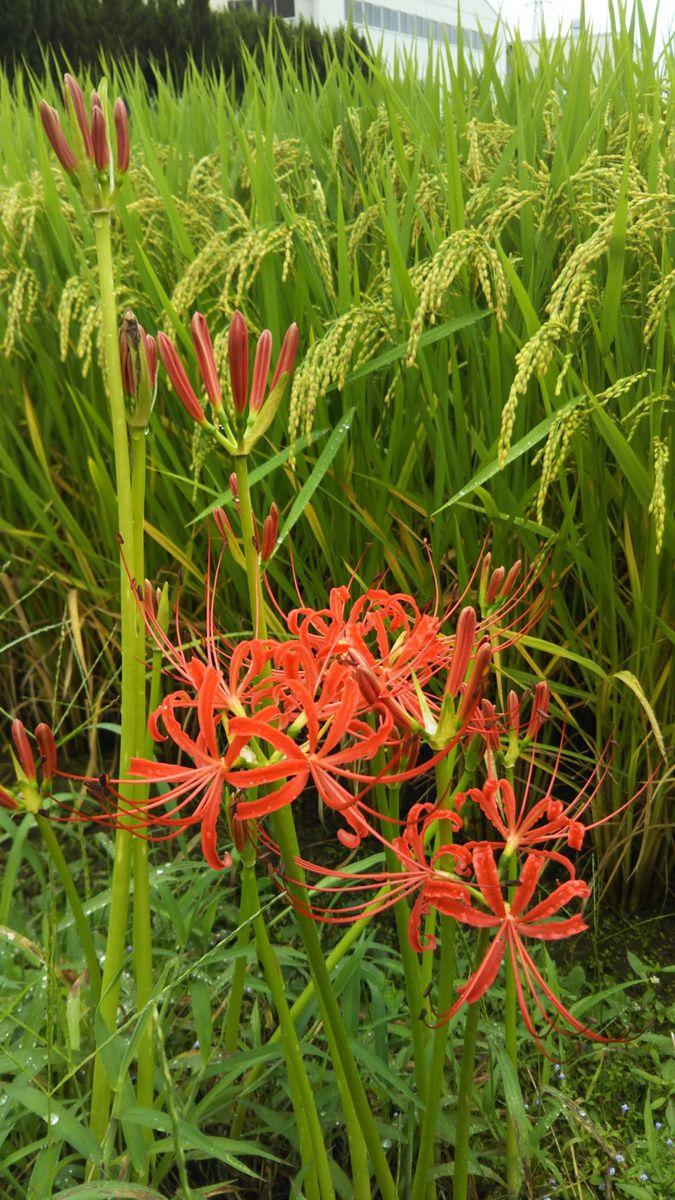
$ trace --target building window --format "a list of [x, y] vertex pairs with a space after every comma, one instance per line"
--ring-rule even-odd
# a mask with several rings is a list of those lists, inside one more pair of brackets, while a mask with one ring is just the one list
[[399, 13], [400, 19], [400, 28], [401, 32], [411, 36], [413, 36], [415, 32], [415, 17], [408, 13], [401, 12]]
[[294, 0], [275, 0], [275, 12], [277, 16], [285, 18], [291, 18], [295, 17], [295, 5]]
[[376, 5], [369, 3], [364, 3], [364, 10], [365, 23], [370, 28], [381, 28], [382, 24], [382, 10], [380, 5]]
[[397, 11], [383, 7], [382, 11], [383, 29], [394, 32], [398, 32], [399, 24], [399, 15]]

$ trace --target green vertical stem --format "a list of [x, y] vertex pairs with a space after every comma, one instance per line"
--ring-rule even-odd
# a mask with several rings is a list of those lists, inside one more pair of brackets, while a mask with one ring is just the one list
[[[138, 564], [135, 563], [137, 539], [135, 531], [126, 417], [119, 354], [117, 319], [109, 211], [94, 212], [94, 220], [101, 304], [105, 375], [109, 400], [113, 442], [119, 531], [132, 575]], [[140, 685], [140, 665], [144, 653], [142, 625], [124, 567], [120, 560], [120, 599], [122, 656], [121, 679], [121, 736], [119, 773], [122, 778], [128, 773], [130, 759], [143, 750], [146, 697]], [[115, 1030], [121, 975], [125, 951], [132, 854], [132, 834], [121, 826], [116, 833], [107, 940], [99, 1012], [103, 1026], [109, 1034]], [[102, 1143], [108, 1123], [110, 1108], [110, 1087], [104, 1071], [101, 1055], [96, 1053], [92, 1091], [91, 1129]]]
[[[235, 459], [238, 488], [239, 515], [241, 524], [252, 625], [255, 636], [265, 637], [266, 629], [265, 615], [262, 600], [258, 555], [255, 544], [255, 533], [248, 472], [248, 463], [245, 455]], [[236, 1048], [239, 1037], [240, 1021], [246, 974], [246, 956], [244, 952], [250, 941], [250, 918], [253, 914], [244, 900], [244, 893], [242, 888], [236, 946], [239, 955], [235, 958], [225, 1021], [224, 1036], [224, 1052], [231, 1055]]]
[[[514, 967], [510, 954], [506, 954], [505, 1006], [505, 1049], [517, 1076], [518, 1068], [517, 1043], [517, 1000]], [[516, 1126], [507, 1104], [506, 1109], [506, 1160], [507, 1192], [510, 1197], [517, 1197], [520, 1193], [520, 1156]], [[512, 881], [518, 878], [518, 861], [516, 853], [508, 856], [508, 880]], [[512, 889], [509, 889], [508, 897], [510, 901]]]
[[292, 814], [289, 808], [281, 808], [274, 815], [274, 829], [283, 860], [296, 873], [297, 883], [288, 881], [289, 894], [298, 902], [296, 916], [312, 975], [340, 1090], [352, 1161], [352, 1183], [355, 1200], [370, 1198], [369, 1175], [364, 1151], [367, 1146], [383, 1200], [397, 1200], [397, 1190], [380, 1139], [367, 1096], [357, 1069], [326, 965], [314, 921], [300, 910], [306, 902], [305, 874], [296, 861], [299, 857], [299, 847]]
[[[153, 979], [151, 913], [147, 841], [143, 838], [135, 838], [133, 844], [133, 948], [137, 1011], [143, 1011], [152, 996]], [[139, 587], [144, 585], [144, 523], [146, 467], [146, 430], [133, 430], [131, 443], [132, 459], [132, 497], [134, 537], [133, 546], [133, 577]], [[139, 1042], [137, 1061], [137, 1102], [141, 1107], [152, 1108], [154, 1096], [154, 1037], [148, 1008], [145, 1020], [145, 1026]], [[136, 730], [135, 745], [141, 749], [147, 741], [146, 672], [144, 658], [145, 642], [142, 626], [138, 638], [141, 655], [137, 660], [136, 696], [143, 701], [136, 714], [140, 724]], [[139, 614], [136, 610], [136, 623], [140, 624]]]
[[94, 1007], [99, 1002], [101, 990], [101, 972], [88, 922], [80, 901], [79, 895], [61, 848], [48, 819], [38, 813], [35, 818], [47, 850], [51, 857], [69, 903], [87, 965], [92, 1001]]
[[323, 1134], [316, 1109], [315, 1099], [307, 1076], [293, 1019], [289, 1009], [279, 964], [269, 939], [264, 918], [261, 913], [254, 864], [243, 867], [242, 895], [250, 896], [251, 905], [256, 914], [254, 921], [257, 955], [262, 966], [279, 1022], [288, 1075], [289, 1088], [297, 1123], [302, 1165], [310, 1168], [303, 1182], [308, 1200], [318, 1197], [322, 1200], [334, 1200], [334, 1192]]
[[[412, 1200], [421, 1200], [428, 1195], [435, 1195], [435, 1186], [429, 1179], [429, 1173], [433, 1163], [438, 1114], [445, 1077], [445, 1066], [448, 1036], [448, 1024], [443, 1022], [434, 1029], [431, 1051], [431, 1059], [426, 1076], [426, 1086], [420, 1093], [424, 1100], [424, 1110], [418, 1155], [412, 1191]], [[446, 917], [440, 917], [440, 958], [437, 1008], [440, 1016], [451, 1007], [454, 987], [456, 929], [454, 920]], [[436, 767], [436, 785], [441, 809], [450, 807], [452, 773], [455, 754], [450, 754], [440, 760]], [[454, 871], [454, 862], [448, 857], [446, 870]], [[445, 866], [442, 859], [438, 866]]]
[[[453, 1192], [453, 1200], [467, 1200], [470, 1132], [470, 1120], [476, 1043], [480, 1013], [480, 1001], [467, 1006], [458, 1091]], [[488, 930], [481, 929], [478, 940], [475, 966], [478, 967], [484, 956], [488, 940]]]

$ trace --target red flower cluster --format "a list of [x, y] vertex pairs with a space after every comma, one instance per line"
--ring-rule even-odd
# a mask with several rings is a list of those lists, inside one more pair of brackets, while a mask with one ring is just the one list
[[[219, 824], [224, 816], [230, 845], [262, 842], [274, 860], [277, 848], [264, 820], [311, 789], [339, 817], [338, 840], [352, 852], [365, 840], [391, 849], [397, 859], [395, 871], [339, 871], [299, 861], [310, 877], [302, 902], [294, 887], [294, 903], [321, 921], [348, 922], [410, 897], [409, 938], [414, 951], [434, 950], [426, 915], [434, 911], [466, 925], [495, 931], [487, 953], [442, 1020], [485, 995], [507, 954], [514, 968], [519, 1003], [527, 1029], [538, 1039], [527, 996], [550, 1027], [558, 1029], [555, 1013], [571, 1030], [604, 1041], [562, 1007], [533, 962], [526, 941], [563, 939], [585, 929], [581, 915], [558, 916], [565, 906], [590, 894], [563, 849], [579, 849], [584, 831], [582, 818], [598, 787], [597, 775], [567, 804], [554, 797], [561, 753], [548, 765], [550, 784], [541, 799], [532, 796], [540, 727], [548, 712], [549, 693], [543, 681], [529, 698], [510, 693], [503, 714], [485, 696], [494, 651], [513, 641], [533, 621], [532, 574], [519, 584], [519, 571], [482, 567], [478, 586], [481, 617], [466, 593], [444, 614], [422, 612], [411, 596], [374, 588], [355, 600], [346, 587], [332, 589], [325, 609], [297, 608], [287, 615], [287, 639], [255, 638], [228, 645], [215, 626], [214, 609], [217, 580], [207, 582], [205, 636], [183, 640], [178, 613], [173, 638], [160, 629], [151, 592], [140, 602], [148, 631], [161, 648], [176, 685], [149, 719], [152, 737], [173, 750], [170, 763], [134, 758], [124, 790], [151, 782], [164, 788], [148, 797], [120, 800], [114, 811], [98, 813], [99, 821], [129, 821], [139, 835], [165, 840], [198, 826], [206, 862], [218, 870], [232, 865], [232, 853], [220, 847]], [[414, 804], [402, 823], [379, 810], [382, 791], [433, 771], [450, 753], [459, 779], [484, 771], [483, 784], [458, 790], [446, 784], [435, 803]], [[552, 861], [568, 876], [548, 896], [534, 900], [545, 866]], [[303, 872], [277, 858], [276, 874], [282, 886]], [[527, 761], [523, 787], [507, 778], [518, 759]], [[470, 832], [486, 820], [493, 832], [477, 841]], [[516, 854], [520, 875], [514, 883], [508, 865]]]

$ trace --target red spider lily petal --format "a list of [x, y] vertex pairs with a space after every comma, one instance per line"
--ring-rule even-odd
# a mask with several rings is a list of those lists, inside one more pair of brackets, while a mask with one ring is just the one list
[[222, 398], [219, 378], [211, 339], [205, 318], [197, 311], [193, 316], [191, 322], [191, 333], [204, 386], [211, 403], [219, 409], [222, 405]]
[[228, 336], [228, 358], [231, 386], [234, 405], [237, 412], [244, 413], [248, 400], [248, 375], [249, 371], [248, 348], [248, 329], [243, 316], [238, 309], [234, 314], [230, 324]]
[[189, 415], [199, 424], [204, 424], [205, 416], [176, 351], [169, 339], [164, 333], [160, 332], [157, 337], [160, 356], [175, 391]]
[[288, 329], [285, 336], [273, 376], [270, 390], [273, 391], [282, 374], [288, 375], [292, 372], [297, 352], [299, 336], [297, 323], [293, 323]]
[[96, 167], [99, 172], [105, 171], [108, 166], [110, 158], [105, 117], [100, 107], [94, 107], [92, 114], [91, 127], [91, 135], [93, 147], [93, 156]]
[[[570, 1031], [562, 1029], [553, 1024], [552, 1019], [543, 1012], [543, 1008], [537, 1000], [533, 982], [537, 983], [546, 998], [563, 1019], [570, 1025], [575, 1032], [591, 1040], [605, 1044], [609, 1044], [625, 1039], [617, 1039], [601, 1035], [596, 1033], [577, 1019], [561, 1002], [546, 982], [532, 959], [515, 928], [512, 935], [513, 945], [512, 955], [514, 962], [514, 969], [519, 961], [523, 969], [528, 986], [535, 999], [540, 1010], [549, 1024], [558, 1032], [571, 1036]], [[518, 972], [513, 970], [517, 977]]]
[[130, 157], [130, 146], [127, 107], [119, 96], [115, 102], [113, 115], [116, 134], [116, 168], [118, 174], [124, 174], [128, 170]]
[[49, 106], [43, 98], [39, 106], [40, 115], [46, 135], [62, 167], [69, 173], [73, 173], [77, 167], [77, 162], [73, 152], [61, 127], [58, 115], [55, 109]]
[[83, 92], [75, 79], [69, 74], [65, 74], [64, 81], [66, 92], [66, 103], [70, 103], [75, 114], [82, 137], [85, 150], [88, 157], [92, 160], [94, 159], [94, 151], [91, 133], [87, 116]]
[[16, 718], [12, 723], [11, 728], [11, 734], [21, 767], [27, 779], [36, 780], [36, 769], [33, 752], [29, 738], [23, 723], [20, 719]]
[[252, 380], [250, 398], [250, 409], [254, 414], [261, 409], [264, 401], [270, 363], [272, 344], [272, 336], [270, 330], [263, 330], [257, 344]]

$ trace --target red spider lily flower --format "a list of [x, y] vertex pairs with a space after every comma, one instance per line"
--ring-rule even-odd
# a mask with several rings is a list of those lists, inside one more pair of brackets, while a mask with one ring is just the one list
[[[69, 73], [64, 78], [64, 98], [70, 121], [71, 133], [74, 140], [74, 151], [62, 131], [57, 112], [43, 100], [40, 104], [40, 114], [45, 131], [61, 165], [71, 175], [76, 176], [89, 207], [93, 212], [103, 205], [109, 205], [116, 190], [112, 167], [107, 122], [100, 95], [95, 90], [91, 94], [91, 115], [89, 116], [81, 87]], [[122, 100], [118, 98], [115, 104], [113, 116], [117, 141], [116, 170], [120, 178], [127, 171], [129, 163], [129, 137], [127, 112]]]
[[358, 810], [358, 799], [341, 780], [362, 782], [372, 785], [373, 778], [351, 768], [350, 764], [371, 760], [386, 745], [392, 723], [386, 711], [379, 714], [375, 729], [357, 717], [360, 701], [358, 689], [353, 680], [342, 681], [339, 707], [330, 721], [322, 721], [321, 706], [299, 680], [289, 682], [289, 690], [295, 694], [298, 710], [306, 729], [306, 741], [301, 746], [288, 734], [257, 717], [233, 718], [229, 724], [230, 735], [272, 747], [273, 754], [267, 762], [251, 769], [239, 769], [234, 774], [234, 785], [241, 791], [281, 783], [280, 787], [266, 792], [254, 800], [238, 801], [237, 814], [241, 820], [263, 817], [294, 801], [311, 780], [325, 804], [343, 815], [352, 832], [338, 831], [338, 839], [353, 848], [368, 831], [368, 824]]
[[[460, 990], [457, 1000], [440, 1018], [441, 1023], [451, 1020], [464, 1004], [475, 1003], [482, 998], [494, 982], [507, 952], [512, 964], [519, 1007], [527, 1030], [545, 1054], [528, 1006], [523, 981], [540, 1014], [551, 1029], [569, 1036], [580, 1034], [594, 1041], [608, 1043], [614, 1040], [598, 1034], [579, 1021], [565, 1008], [541, 975], [525, 945], [524, 938], [548, 941], [559, 940], [582, 933], [587, 927], [580, 914], [554, 920], [562, 908], [575, 899], [586, 899], [590, 893], [588, 885], [579, 880], [568, 880], [527, 911], [547, 860], [541, 853], [528, 854], [511, 902], [505, 902], [493, 851], [488, 845], [477, 845], [472, 854], [476, 882], [488, 912], [464, 900], [446, 900], [441, 911], [469, 926], [494, 929], [496, 933], [480, 964]], [[569, 1028], [560, 1027], [546, 1005], [551, 1006]]]
[[535, 849], [541, 854], [563, 865], [573, 879], [575, 872], [572, 862], [556, 850], [542, 848], [564, 840], [571, 849], [577, 850], [581, 848], [587, 828], [593, 828], [614, 818], [634, 801], [634, 796], [616, 811], [589, 825], [582, 821], [583, 815], [591, 805], [607, 772], [597, 768], [574, 797], [565, 803], [553, 796], [562, 753], [561, 744], [554, 764], [546, 793], [536, 801], [531, 798], [532, 779], [536, 758], [533, 750], [521, 799], [518, 804], [513, 786], [505, 779], [489, 778], [481, 788], [471, 788], [456, 796], [455, 805], [459, 810], [468, 798], [473, 800], [481, 809], [502, 840], [489, 841], [490, 845], [503, 850], [508, 856], [522, 849]]
[[[245, 413], [247, 406], [253, 416], [259, 413], [264, 403], [272, 349], [272, 337], [269, 330], [263, 330], [257, 343], [250, 394], [249, 398], [249, 336], [247, 324], [240, 311], [236, 310], [232, 318], [228, 334], [228, 361], [232, 394], [235, 410], [240, 414]], [[298, 327], [294, 322], [286, 333], [273, 376], [269, 394], [274, 393], [282, 379], [286, 380], [292, 371], [298, 347]]]

